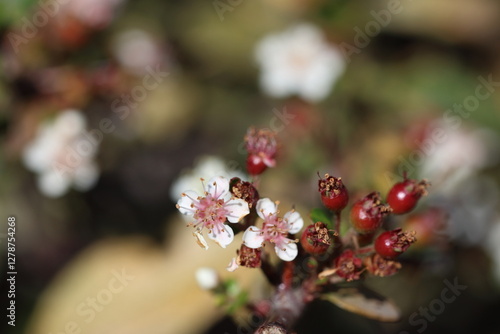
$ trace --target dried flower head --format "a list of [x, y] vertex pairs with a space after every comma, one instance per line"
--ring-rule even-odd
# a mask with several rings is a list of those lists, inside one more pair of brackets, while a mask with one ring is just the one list
[[391, 276], [398, 272], [401, 267], [401, 263], [393, 260], [389, 260], [384, 258], [378, 254], [376, 252], [370, 256], [363, 259], [364, 264], [368, 272], [376, 276], [383, 277]]
[[351, 250], [347, 248], [335, 261], [335, 267], [336, 271], [335, 273], [336, 275], [345, 279], [348, 281], [358, 280], [360, 278], [360, 274], [363, 272], [362, 265], [362, 261], [360, 258], [356, 257], [355, 253]]

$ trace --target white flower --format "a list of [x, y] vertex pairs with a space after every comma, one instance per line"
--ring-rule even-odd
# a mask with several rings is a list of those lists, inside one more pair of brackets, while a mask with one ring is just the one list
[[200, 246], [205, 249], [209, 249], [201, 233], [204, 228], [208, 229], [208, 236], [223, 248], [230, 244], [234, 238], [234, 233], [230, 227], [224, 224], [226, 220], [232, 223], [236, 223], [249, 213], [249, 207], [247, 202], [241, 199], [233, 199], [229, 190], [229, 180], [223, 177], [214, 177], [206, 184], [205, 191], [205, 196], [200, 196], [194, 191], [190, 190], [183, 193], [176, 206], [182, 214], [194, 217], [194, 222], [188, 225], [194, 225], [196, 229], [194, 234]]
[[22, 155], [22, 160], [27, 168], [38, 174], [38, 185], [41, 192], [50, 197], [58, 197], [66, 193], [70, 186], [81, 191], [87, 190], [93, 186], [97, 180], [100, 171], [94, 161], [99, 143], [85, 131], [86, 121], [82, 113], [75, 110], [65, 110], [58, 115], [53, 122], [40, 124], [36, 137], [25, 148]]
[[216, 156], [205, 156], [200, 158], [193, 169], [185, 173], [176, 180], [175, 180], [170, 189], [170, 195], [172, 200], [176, 201], [180, 193], [187, 189], [193, 190], [199, 193], [204, 191], [202, 184], [199, 182], [200, 178], [208, 179], [214, 175], [219, 175], [229, 179], [233, 177], [238, 177], [241, 179], [246, 179], [246, 176], [242, 173], [235, 170], [229, 170], [225, 165], [223, 160]]
[[277, 205], [268, 198], [258, 200], [256, 207], [257, 212], [260, 218], [264, 220], [262, 229], [252, 226], [245, 231], [243, 237], [243, 241], [246, 246], [250, 248], [261, 248], [266, 241], [273, 243], [278, 257], [284, 261], [291, 261], [298, 255], [298, 249], [295, 241], [288, 238], [288, 234], [294, 234], [298, 232], [302, 229], [304, 223], [299, 213], [293, 210], [286, 213], [283, 218], [277, 216], [278, 212]]
[[345, 61], [340, 50], [335, 46], [328, 43], [319, 29], [311, 24], [303, 23], [292, 27], [283, 32], [266, 36], [257, 44], [255, 55], [257, 61], [261, 68], [260, 83], [263, 90], [271, 96], [280, 98], [295, 94], [308, 101], [315, 102], [322, 100], [328, 95], [332, 87], [344, 71], [345, 67]]

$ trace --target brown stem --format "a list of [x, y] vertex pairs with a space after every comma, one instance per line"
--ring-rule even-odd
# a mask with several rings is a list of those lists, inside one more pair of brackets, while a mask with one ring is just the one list
[[334, 246], [336, 251], [341, 249], [342, 247], [342, 241], [340, 232], [341, 226], [341, 211], [336, 211], [334, 214], [334, 220], [335, 218], [334, 225], [335, 223], [334, 227], [336, 232], [338, 232], [333, 235]]
[[368, 246], [366, 247], [360, 248], [356, 250], [356, 253], [359, 254], [363, 254], [370, 253], [374, 252], [374, 247], [372, 246]]
[[281, 279], [275, 267], [268, 261], [267, 257], [263, 256], [261, 261], [261, 269], [270, 284], [274, 286], [278, 286], [281, 282]]

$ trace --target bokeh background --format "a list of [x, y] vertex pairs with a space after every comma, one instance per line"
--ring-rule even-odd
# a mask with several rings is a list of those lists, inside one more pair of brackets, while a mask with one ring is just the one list
[[[417, 229], [419, 241], [403, 259], [403, 271], [391, 278], [369, 278], [367, 284], [395, 301], [403, 313], [400, 323], [380, 324], [323, 302], [312, 303], [298, 325], [299, 333], [442, 333], [500, 333], [500, 199], [500, 2], [492, 0], [347, 1], [343, 0], [237, 0], [199, 1], [111, 0], [5, 1], [0, 2], [0, 126], [1, 146], [0, 163], [2, 296], [9, 290], [5, 280], [7, 216], [16, 216], [16, 327], [8, 326], [2, 314], [3, 333], [238, 333], [238, 325], [217, 308], [209, 293], [197, 287], [194, 272], [201, 266], [215, 267], [223, 277], [236, 277], [255, 299], [266, 294], [262, 274], [245, 268], [232, 273], [224, 271], [237, 246], [224, 250], [213, 244], [207, 252], [197, 246], [174, 205], [181, 191], [200, 186], [198, 179], [216, 173], [245, 176], [245, 153], [241, 146], [248, 126], [274, 127], [282, 143], [277, 167], [261, 177], [261, 193], [288, 206], [294, 204], [304, 217], [318, 204], [317, 172], [341, 176], [355, 199], [375, 189], [385, 195], [392, 184], [402, 179], [403, 171], [413, 178], [427, 178], [433, 185], [413, 215], [400, 216], [386, 224]], [[265, 72], [284, 65], [278, 54], [286, 48], [286, 40], [257, 57], [263, 38], [288, 32], [299, 50], [315, 50], [316, 43], [294, 37], [289, 28], [308, 23], [320, 45], [336, 55], [319, 73], [336, 72], [329, 80], [312, 81], [313, 93], [275, 92], [262, 82]], [[425, 321], [420, 308], [436, 305], [447, 280], [467, 287], [458, 297]], [[54, 162], [70, 165], [62, 182], [54, 172]], [[68, 153], [80, 139], [88, 143], [76, 157]], [[299, 80], [283, 68], [280, 81]], [[303, 70], [301, 57], [295, 65]]]

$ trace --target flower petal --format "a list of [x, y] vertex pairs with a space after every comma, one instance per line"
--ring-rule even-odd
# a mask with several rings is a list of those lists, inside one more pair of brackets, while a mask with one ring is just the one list
[[227, 225], [223, 224], [218, 227], [217, 226], [215, 227], [210, 231], [208, 233], [209, 238], [213, 239], [220, 247], [224, 248], [232, 242], [234, 238], [234, 234], [233, 230]]
[[232, 199], [225, 203], [224, 208], [227, 212], [226, 216], [229, 222], [233, 223], [237, 223], [238, 222], [245, 216], [249, 214], [250, 210], [247, 202], [241, 199]]
[[257, 214], [258, 214], [260, 218], [264, 219], [268, 216], [277, 212], [277, 205], [268, 198], [263, 198], [258, 201], [256, 205]]
[[297, 244], [288, 239], [285, 239], [290, 242], [285, 242], [279, 245], [275, 245], [275, 250], [279, 258], [283, 260], [284, 261], [290, 261], [294, 260], [298, 253], [298, 249]]
[[252, 248], [258, 248], [262, 247], [264, 241], [264, 237], [262, 233], [261, 234], [261, 229], [251, 226], [245, 231], [242, 238], [243, 238], [243, 242], [247, 247]]
[[208, 250], [209, 247], [206, 241], [200, 231], [196, 230], [197, 231], [193, 232], [193, 236], [195, 237], [197, 242], [200, 247], [206, 250]]
[[229, 191], [229, 180], [226, 178], [222, 176], [217, 176], [211, 178], [206, 185], [206, 192], [210, 194], [213, 197], [217, 199], [223, 199], [224, 201], [228, 201], [231, 197], [231, 195]]
[[288, 212], [284, 215], [284, 219], [287, 223], [289, 227], [289, 233], [294, 234], [298, 232], [303, 228], [304, 222], [300, 214], [294, 210]]
[[196, 210], [196, 206], [199, 202], [197, 198], [198, 198], [198, 194], [195, 192], [190, 190], [183, 193], [182, 193], [181, 197], [178, 201], [176, 206], [177, 208], [182, 214], [187, 215], [194, 215], [194, 214]]
[[276, 166], [276, 160], [273, 158], [266, 156], [265, 155], [262, 159], [263, 162], [266, 166], [271, 168]]
[[231, 262], [230, 262], [226, 268], [226, 270], [232, 272], [236, 270], [236, 269], [240, 267], [239, 266], [237, 262], [237, 260], [236, 258], [232, 258]]

